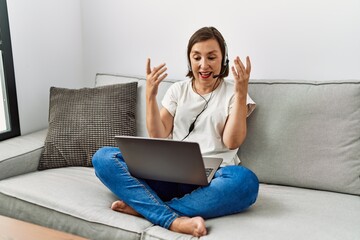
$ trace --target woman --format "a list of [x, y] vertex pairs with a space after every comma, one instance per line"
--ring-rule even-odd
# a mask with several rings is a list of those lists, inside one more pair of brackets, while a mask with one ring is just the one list
[[246, 57], [246, 68], [238, 56], [234, 61], [234, 65], [231, 70], [235, 80], [231, 82], [223, 79], [229, 74], [227, 50], [225, 42], [220, 32], [213, 27], [204, 27], [195, 32], [189, 41], [187, 55], [189, 63], [188, 80], [175, 83], [168, 90], [162, 102], [163, 107], [159, 109], [156, 99], [159, 84], [167, 77], [165, 63], [151, 69], [150, 59], [147, 60], [146, 71], [146, 120], [149, 136], [155, 138], [166, 138], [171, 137], [176, 140], [195, 141], [199, 143], [203, 156], [223, 157], [223, 165], [216, 173], [214, 178], [209, 185], [204, 187], [182, 184], [140, 179], [131, 176], [118, 148], [108, 147], [101, 148], [93, 157], [93, 163], [96, 174], [99, 178], [120, 200], [113, 203], [111, 208], [116, 211], [144, 217], [153, 223], [176, 232], [191, 234], [195, 236], [205, 236], [207, 232], [204, 219], [217, 217], [240, 212], [247, 208], [256, 201], [259, 185], [257, 177], [249, 170], [236, 164], [240, 162], [236, 154], [238, 148], [244, 140], [246, 135], [246, 118], [251, 112], [255, 106], [247, 93], [251, 67], [250, 58]]

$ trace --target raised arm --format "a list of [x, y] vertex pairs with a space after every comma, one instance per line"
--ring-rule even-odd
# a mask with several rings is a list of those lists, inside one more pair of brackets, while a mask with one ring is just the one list
[[146, 121], [148, 133], [150, 137], [157, 138], [163, 138], [168, 137], [172, 129], [173, 123], [173, 118], [171, 114], [164, 108], [159, 109], [156, 98], [158, 92], [158, 88], [161, 81], [165, 79], [167, 75], [166, 70], [165, 63], [151, 69], [150, 59], [148, 57], [146, 67]]
[[234, 66], [232, 67], [232, 71], [234, 78], [235, 84], [234, 103], [233, 107], [232, 112], [228, 117], [224, 130], [223, 135], [223, 141], [225, 145], [230, 149], [236, 149], [242, 144], [245, 139], [247, 130], [246, 120], [247, 116], [247, 107], [246, 102], [248, 90], [248, 82], [250, 77], [251, 67], [250, 59], [248, 56], [246, 59], [246, 67], [244, 66], [239, 57], [234, 60]]

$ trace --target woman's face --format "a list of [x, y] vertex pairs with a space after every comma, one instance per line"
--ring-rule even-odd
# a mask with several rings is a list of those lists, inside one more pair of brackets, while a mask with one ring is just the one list
[[220, 74], [222, 63], [222, 55], [219, 43], [214, 39], [210, 39], [208, 40], [196, 43], [192, 46], [190, 54], [190, 59], [191, 67], [195, 80], [214, 80], [213, 75]]

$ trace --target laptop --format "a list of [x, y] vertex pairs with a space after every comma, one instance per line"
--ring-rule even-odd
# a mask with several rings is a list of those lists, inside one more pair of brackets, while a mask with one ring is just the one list
[[116, 136], [115, 139], [118, 146], [128, 167], [129, 171], [133, 176], [138, 178], [172, 182], [199, 185], [203, 186], [208, 185], [222, 162], [221, 158], [202, 157], [200, 150], [199, 144], [195, 142], [186, 142], [167, 139], [148, 138], [128, 136]]

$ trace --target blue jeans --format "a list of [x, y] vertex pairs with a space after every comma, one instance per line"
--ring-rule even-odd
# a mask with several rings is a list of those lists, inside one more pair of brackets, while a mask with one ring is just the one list
[[125, 163], [121, 153], [118, 148], [112, 147], [103, 147], [94, 154], [92, 161], [97, 177], [119, 198], [152, 223], [168, 229], [175, 219], [181, 216], [185, 216], [189, 217], [200, 216], [206, 219], [237, 213], [243, 211], [255, 202], [258, 194], [259, 184], [258, 179], [255, 174], [248, 169], [241, 166], [228, 166], [220, 168], [209, 185], [201, 187], [194, 185], [139, 179], [131, 176]]

